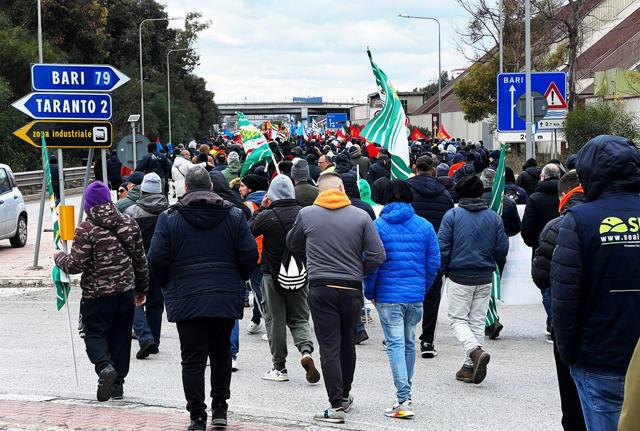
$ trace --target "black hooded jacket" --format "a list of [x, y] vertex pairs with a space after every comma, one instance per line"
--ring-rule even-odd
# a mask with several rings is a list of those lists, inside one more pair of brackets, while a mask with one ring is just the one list
[[345, 194], [349, 197], [352, 205], [365, 211], [369, 215], [372, 220], [376, 219], [375, 213], [370, 205], [360, 199], [360, 194], [357, 182], [356, 175], [352, 172], [342, 175], [342, 178], [345, 190]]
[[209, 174], [213, 187], [213, 191], [224, 200], [229, 202], [239, 209], [241, 209], [246, 219], [249, 220], [252, 214], [250, 209], [245, 205], [238, 192], [230, 188], [222, 173], [218, 171], [212, 170]]
[[559, 216], [558, 179], [548, 179], [539, 183], [535, 192], [528, 197], [522, 220], [522, 237], [526, 245], [532, 248], [532, 257], [535, 250], [539, 245], [538, 241], [541, 233], [545, 225], [551, 220]]
[[[509, 237], [514, 236], [521, 232], [521, 220], [515, 203], [506, 197], [503, 201], [503, 205], [501, 217], [503, 221], [505, 232]], [[491, 201], [491, 190], [487, 190], [482, 196], [482, 198], [489, 206]]]
[[638, 246], [640, 242], [640, 152], [629, 139], [604, 134], [593, 139], [582, 148], [577, 156], [576, 169], [585, 193], [586, 203], [570, 208], [560, 222], [557, 243], [553, 254], [550, 273], [552, 302], [552, 316], [557, 348], [563, 361], [568, 364], [574, 364], [589, 371], [606, 371], [621, 375], [625, 374], [640, 335], [640, 273]]
[[454, 202], [444, 186], [435, 178], [429, 175], [418, 175], [406, 181], [411, 188], [413, 196], [413, 200], [412, 205], [417, 215], [421, 216], [431, 223], [436, 233], [440, 226], [444, 214], [450, 209], [454, 207]]
[[534, 193], [539, 182], [542, 169], [537, 166], [533, 166], [525, 169], [518, 177], [515, 184], [521, 187], [526, 191], [528, 197]]
[[559, 232], [559, 226], [563, 215], [571, 208], [585, 202], [584, 193], [573, 193], [563, 208], [562, 215], [549, 221], [540, 235], [538, 248], [534, 251], [534, 257], [531, 270], [532, 278], [537, 287], [541, 289], [545, 289], [550, 287], [550, 269], [553, 253], [556, 245]]
[[199, 318], [214, 318], [237, 319], [242, 317], [243, 311], [245, 284], [257, 265], [258, 253], [255, 240], [241, 211], [210, 190], [194, 190], [185, 194], [179, 202], [160, 214], [148, 255], [149, 266], [163, 287], [168, 321], [177, 322]]
[[377, 159], [375, 163], [373, 163], [370, 167], [367, 175], [367, 179], [372, 186], [378, 179], [389, 176], [389, 173], [387, 169], [387, 158], [382, 157]]

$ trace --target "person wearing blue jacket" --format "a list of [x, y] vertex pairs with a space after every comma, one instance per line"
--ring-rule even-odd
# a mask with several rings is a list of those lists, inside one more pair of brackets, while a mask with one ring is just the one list
[[568, 364], [579, 395], [587, 429], [602, 431], [617, 430], [624, 395], [625, 375], [640, 334], [640, 198], [640, 152], [631, 140], [615, 136], [601, 135], [589, 141], [577, 154], [576, 170], [584, 191], [586, 203], [568, 209], [560, 222], [557, 243], [552, 257], [550, 277], [552, 320], [558, 351], [563, 362]]
[[242, 211], [213, 192], [209, 174], [204, 167], [196, 166], [187, 173], [185, 181], [186, 193], [179, 202], [160, 214], [147, 257], [151, 268], [163, 290], [168, 320], [176, 323], [181, 347], [183, 389], [191, 419], [190, 431], [206, 430], [207, 420], [204, 374], [209, 357], [211, 369], [212, 425], [227, 426], [227, 404], [230, 394], [232, 360], [230, 348], [230, 337], [236, 319], [242, 319], [245, 282], [249, 278], [257, 264], [258, 254], [256, 243]]
[[488, 310], [494, 270], [505, 263], [509, 245], [503, 222], [499, 215], [489, 209], [486, 203], [481, 197], [483, 193], [483, 183], [476, 175], [462, 177], [455, 187], [456, 192], [460, 197], [459, 206], [448, 211], [443, 218], [438, 234], [441, 256], [441, 270], [447, 279], [446, 284], [449, 320], [457, 339], [464, 346], [465, 358], [462, 368], [456, 373], [456, 379], [466, 383], [480, 384], [486, 376], [490, 355], [482, 349], [485, 335], [485, 318]]
[[411, 204], [413, 197], [411, 189], [407, 183], [401, 180], [392, 180], [385, 189], [385, 206], [374, 224], [385, 248], [386, 260], [376, 271], [365, 279], [365, 297], [371, 300], [377, 308], [386, 342], [388, 355], [396, 391], [397, 402], [385, 412], [386, 417], [409, 418], [414, 416], [411, 391], [416, 352], [415, 339], [415, 327], [421, 321], [426, 286], [431, 286], [440, 267], [440, 254], [436, 235], [432, 224], [416, 214]]

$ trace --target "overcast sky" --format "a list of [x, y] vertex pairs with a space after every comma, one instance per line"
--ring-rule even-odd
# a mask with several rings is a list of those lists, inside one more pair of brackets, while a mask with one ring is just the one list
[[465, 58], [457, 52], [455, 28], [461, 28], [467, 19], [454, 0], [397, 0], [393, 1], [367, 0], [165, 0], [170, 16], [183, 16], [188, 11], [199, 11], [212, 22], [211, 28], [201, 34], [197, 46], [201, 62], [195, 72], [207, 80], [209, 89], [215, 92], [217, 102], [249, 100], [282, 100], [294, 97], [321, 96], [328, 100], [366, 100], [366, 95], [377, 89], [366, 54], [366, 46], [371, 48], [374, 60], [389, 76], [398, 91], [407, 91], [436, 79], [438, 67], [438, 41], [437, 24], [432, 21], [401, 19], [396, 14], [432, 16], [440, 20], [442, 27], [442, 69], [449, 71], [467, 66]]

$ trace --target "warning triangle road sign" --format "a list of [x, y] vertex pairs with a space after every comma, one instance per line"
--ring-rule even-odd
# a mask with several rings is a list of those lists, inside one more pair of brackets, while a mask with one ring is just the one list
[[565, 100], [562, 96], [555, 82], [551, 82], [549, 86], [544, 95], [548, 105], [548, 109], [567, 109], [567, 104]]

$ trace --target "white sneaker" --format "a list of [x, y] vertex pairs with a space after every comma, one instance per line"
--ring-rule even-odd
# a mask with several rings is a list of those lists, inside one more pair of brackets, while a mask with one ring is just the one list
[[239, 367], [238, 368], [238, 363], [237, 359], [232, 359], [232, 372], [234, 372], [238, 371]]
[[286, 369], [280, 370], [273, 369], [266, 372], [265, 373], [262, 377], [262, 379], [266, 380], [283, 382], [281, 381], [289, 381], [288, 374]]
[[269, 341], [268, 334], [264, 333], [266, 334], [263, 334], [261, 338], [262, 338], [263, 341], [267, 341], [267, 342]]
[[394, 404], [392, 408], [385, 410], [385, 416], [395, 418], [414, 418], [414, 410], [413, 405], [411, 400], [407, 400], [402, 403], [398, 403]]
[[252, 321], [251, 321], [247, 327], [247, 332], [250, 334], [256, 334], [259, 332], [263, 329], [263, 322], [261, 321], [257, 324]]

